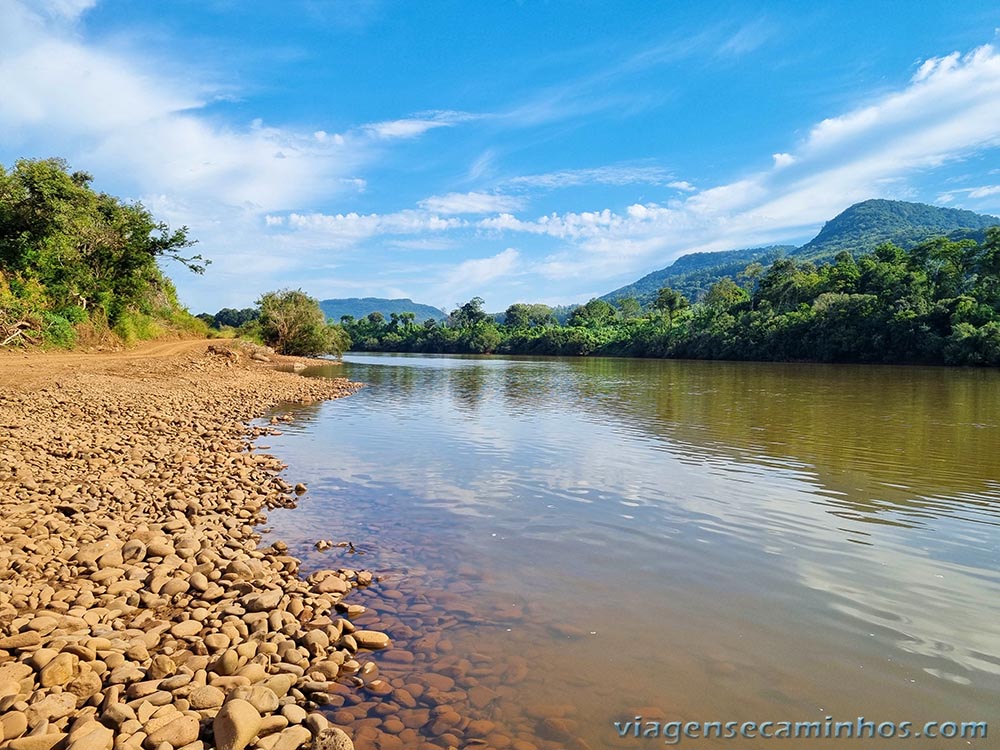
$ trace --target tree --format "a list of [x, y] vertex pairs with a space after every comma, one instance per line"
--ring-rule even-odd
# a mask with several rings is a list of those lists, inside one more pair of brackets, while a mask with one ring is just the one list
[[672, 329], [673, 325], [674, 314], [690, 306], [689, 300], [679, 292], [669, 287], [663, 287], [659, 291], [656, 299], [653, 304], [654, 308], [664, 313], [668, 319], [668, 327]]
[[529, 305], [522, 303], [514, 303], [509, 306], [505, 313], [504, 324], [509, 327], [514, 328], [525, 328], [529, 327], [531, 322]]
[[642, 307], [638, 300], [633, 297], [628, 297], [617, 300], [617, 303], [620, 314], [623, 320], [630, 320], [638, 318], [642, 316]]
[[543, 327], [556, 324], [556, 320], [551, 307], [541, 304], [514, 303], [508, 307], [504, 315], [504, 325], [513, 328], [522, 328]]
[[318, 301], [299, 289], [269, 292], [261, 296], [257, 303], [260, 309], [259, 323], [262, 337], [266, 343], [282, 354], [301, 356], [309, 356], [327, 353], [339, 355], [350, 346], [350, 340], [342, 327], [328, 323]]
[[[31, 304], [32, 320], [18, 319], [40, 333], [48, 329], [65, 331], [87, 319], [99, 329], [110, 328], [127, 340], [142, 337], [155, 331], [154, 318], [171, 325], [177, 322], [192, 323], [196, 320], [179, 306], [173, 286], [158, 266], [159, 259], [175, 259], [196, 273], [203, 273], [207, 262], [198, 255], [188, 256], [184, 251], [193, 245], [185, 227], [173, 230], [153, 216], [141, 203], [129, 203], [91, 188], [91, 174], [71, 171], [62, 159], [20, 159], [9, 172], [0, 166], [0, 269], [8, 280], [12, 295], [24, 298], [20, 290], [39, 289]], [[60, 334], [64, 342], [71, 338]]]
[[738, 285], [734, 280], [728, 277], [724, 277], [710, 287], [703, 300], [707, 306], [721, 310], [726, 310], [749, 299], [749, 293]]
[[603, 300], [594, 298], [582, 306], [575, 308], [571, 314], [568, 322], [570, 326], [576, 326], [601, 327], [610, 323], [615, 318], [615, 308], [609, 303]]
[[465, 328], [474, 326], [477, 323], [486, 320], [488, 317], [483, 308], [485, 301], [479, 296], [473, 298], [465, 304], [458, 306], [456, 310], [452, 311], [450, 318], [452, 325], [457, 328]]
[[217, 313], [214, 317], [213, 327], [217, 328], [228, 327], [238, 328], [247, 323], [257, 319], [259, 311], [253, 308], [245, 308], [241, 310], [237, 310], [232, 308], [224, 308]]

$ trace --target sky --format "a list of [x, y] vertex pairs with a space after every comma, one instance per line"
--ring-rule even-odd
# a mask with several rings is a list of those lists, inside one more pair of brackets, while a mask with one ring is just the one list
[[571, 305], [607, 293], [691, 252], [805, 242], [848, 205], [873, 197], [918, 201], [1000, 215], [1000, 5], [976, 0], [753, 2], [494, 0], [488, 2], [356, 0], [0, 0], [0, 164], [10, 167], [17, 159], [57, 156], [94, 175], [96, 188], [142, 204], [172, 226], [186, 225], [211, 264], [201, 277], [176, 264], [164, 266], [193, 313], [250, 306], [263, 291], [299, 287], [315, 297], [406, 297], [449, 310], [476, 295], [494, 312], [518, 301]]

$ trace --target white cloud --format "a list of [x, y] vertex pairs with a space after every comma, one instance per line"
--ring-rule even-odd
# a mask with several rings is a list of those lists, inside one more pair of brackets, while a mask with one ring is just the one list
[[968, 194], [970, 198], [984, 198], [1000, 194], [1000, 185], [992, 185], [988, 186], [983, 186], [969, 190]]
[[763, 19], [759, 19], [743, 26], [733, 33], [718, 47], [717, 55], [721, 57], [738, 57], [756, 50], [765, 44], [778, 33], [777, 27]]
[[990, 198], [1000, 194], [1000, 185], [983, 185], [978, 187], [960, 188], [944, 192], [937, 196], [937, 200], [942, 203], [950, 203], [962, 196], [973, 200]]
[[515, 248], [508, 248], [491, 257], [467, 260], [459, 264], [450, 271], [446, 278], [446, 285], [450, 288], [475, 288], [504, 276], [510, 275], [517, 266], [521, 254]]
[[681, 181], [672, 181], [667, 183], [667, 187], [668, 187], [685, 192], [694, 192], [698, 189], [693, 184], [687, 181], [679, 180]]
[[[874, 197], [912, 197], [907, 178], [1000, 144], [1000, 55], [988, 44], [967, 54], [934, 58], [923, 65], [908, 86], [869, 105], [819, 122], [795, 149], [774, 155], [772, 168], [736, 181], [693, 193], [682, 200], [632, 205], [622, 214], [608, 209], [547, 215], [529, 221], [508, 213], [479, 221], [480, 228], [496, 233], [513, 232], [546, 235], [567, 241], [567, 249], [552, 256], [545, 267], [560, 274], [620, 273], [649, 267], [650, 262], [664, 262], [687, 251], [727, 249], [803, 239], [851, 203]], [[996, 194], [994, 185], [965, 190], [970, 197], [983, 198]]]
[[293, 208], [318, 190], [335, 192], [338, 177], [366, 158], [364, 143], [338, 137], [265, 126], [259, 121], [236, 127], [219, 126], [202, 112], [220, 92], [195, 71], [167, 74], [151, 62], [85, 42], [71, 22], [95, 3], [82, 0], [52, 0], [36, 6], [14, 0], [0, 0], [5, 22], [0, 29], [0, 126], [7, 149], [64, 154], [74, 166], [95, 172], [101, 181], [115, 182], [136, 196], [169, 195], [175, 208], [189, 206], [197, 209], [181, 221], [194, 225], [198, 219], [208, 220], [220, 205], [270, 211]]
[[388, 214], [369, 213], [361, 214], [355, 212], [332, 214], [318, 212], [308, 213], [293, 212], [285, 216], [266, 216], [264, 222], [269, 226], [286, 228], [286, 239], [305, 247], [348, 248], [374, 236], [391, 235], [412, 235], [443, 232], [468, 225], [464, 220], [453, 217], [446, 217], [420, 210], [404, 210]]
[[494, 149], [487, 149], [476, 158], [470, 166], [467, 175], [467, 179], [471, 181], [475, 181], [488, 176], [495, 171], [496, 153]]
[[420, 207], [428, 211], [447, 215], [462, 214], [479, 214], [509, 212], [520, 209], [523, 204], [523, 200], [517, 197], [477, 192], [468, 193], [450, 193], [440, 196], [432, 196], [420, 202]]
[[417, 137], [433, 129], [445, 127], [452, 127], [460, 123], [477, 119], [481, 116], [470, 113], [453, 111], [435, 111], [419, 114], [413, 117], [374, 123], [364, 126], [363, 130], [380, 139], [409, 139]]
[[[625, 166], [603, 166], [603, 167], [563, 170], [540, 174], [519, 176], [508, 180], [504, 184], [513, 187], [533, 187], [551, 189], [571, 187], [583, 185], [626, 185], [639, 183], [652, 184], [665, 184], [673, 177], [668, 171], [657, 167]], [[672, 186], [684, 185], [690, 187], [688, 183], [673, 182]]]
[[776, 153], [772, 155], [775, 168], [779, 168], [791, 165], [795, 162], [795, 157], [787, 153]]
[[71, 22], [75, 21], [87, 11], [97, 4], [97, 0], [36, 0], [35, 4], [39, 11], [46, 15], [57, 19]]

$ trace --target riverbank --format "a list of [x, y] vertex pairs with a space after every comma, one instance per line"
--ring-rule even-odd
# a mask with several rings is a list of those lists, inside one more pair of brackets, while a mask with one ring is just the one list
[[310, 402], [347, 396], [359, 386], [342, 379], [307, 379], [274, 368], [296, 362], [221, 343], [185, 341], [154, 344], [118, 354], [0, 354], [0, 747], [12, 750], [244, 750], [340, 749], [354, 747], [346, 733], [330, 725], [317, 708], [340, 705], [351, 687], [335, 680], [350, 675], [376, 695], [382, 686], [363, 653], [390, 645], [387, 634], [357, 629], [338, 613], [351, 590], [372, 583], [370, 572], [325, 569], [300, 580], [297, 561], [280, 541], [259, 549], [256, 526], [267, 509], [292, 506], [307, 489], [282, 479], [280, 460], [255, 451], [251, 441], [274, 428], [250, 428], [248, 422], [281, 402]]

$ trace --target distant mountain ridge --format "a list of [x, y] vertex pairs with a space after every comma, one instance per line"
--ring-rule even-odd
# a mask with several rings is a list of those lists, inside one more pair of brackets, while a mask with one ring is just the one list
[[960, 238], [973, 235], [1000, 223], [1000, 218], [966, 210], [934, 206], [928, 204], [880, 199], [872, 199], [851, 206], [825, 224], [818, 235], [792, 254], [797, 258], [804, 260], [830, 259], [843, 249], [857, 254], [871, 251], [880, 244], [890, 241], [907, 250], [933, 236], [948, 236]]
[[612, 302], [632, 297], [645, 306], [654, 300], [660, 288], [668, 286], [695, 300], [706, 292], [716, 280], [726, 276], [734, 276], [755, 260], [767, 264], [796, 250], [795, 245], [777, 245], [764, 247], [715, 252], [698, 252], [682, 256], [669, 266], [655, 271], [628, 285], [600, 297], [605, 301]]
[[416, 303], [407, 298], [391, 299], [367, 297], [365, 298], [344, 298], [328, 299], [320, 302], [320, 306], [327, 318], [337, 323], [343, 315], [349, 315], [357, 319], [364, 317], [373, 312], [379, 312], [387, 318], [393, 313], [414, 312], [419, 323], [431, 318], [441, 321], [447, 317], [447, 312], [432, 306]]
[[825, 224], [816, 237], [800, 247], [785, 245], [717, 252], [699, 252], [681, 256], [671, 265], [653, 272], [634, 282], [604, 295], [601, 299], [612, 302], [632, 296], [644, 305], [650, 304], [662, 286], [669, 286], [696, 301], [718, 280], [725, 277], [733, 278], [747, 265], [755, 261], [767, 265], [782, 256], [819, 262], [830, 260], [843, 249], [858, 255], [872, 251], [880, 244], [890, 241], [908, 250], [926, 239], [938, 236], [947, 236], [953, 239], [973, 238], [981, 241], [987, 227], [1000, 225], [1000, 218], [965, 210], [883, 199], [871, 199], [852, 205]]

